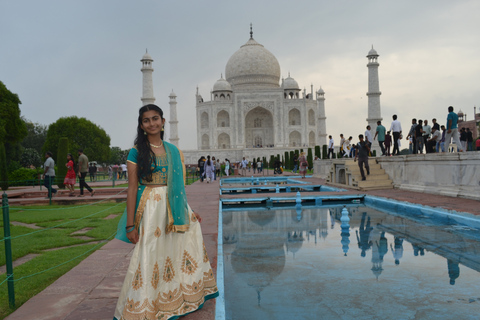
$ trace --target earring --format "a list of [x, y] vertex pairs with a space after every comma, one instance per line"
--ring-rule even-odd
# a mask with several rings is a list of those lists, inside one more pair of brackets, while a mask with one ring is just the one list
[[163, 125], [161, 131], [164, 131], [164, 127]]
[[147, 135], [147, 133], [148, 132], [144, 131], [144, 135]]

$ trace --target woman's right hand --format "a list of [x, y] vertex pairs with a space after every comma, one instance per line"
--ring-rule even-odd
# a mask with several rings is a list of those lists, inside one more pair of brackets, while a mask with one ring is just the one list
[[125, 235], [127, 235], [127, 237], [131, 243], [136, 244], [138, 242], [139, 238], [138, 232], [137, 229], [135, 229]]

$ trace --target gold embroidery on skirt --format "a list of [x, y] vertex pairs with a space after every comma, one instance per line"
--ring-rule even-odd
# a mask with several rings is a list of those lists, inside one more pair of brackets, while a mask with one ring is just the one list
[[193, 212], [192, 211], [191, 218], [192, 223], [193, 222], [197, 222], [197, 218]]
[[160, 279], [158, 263], [156, 262], [154, 266], [153, 275], [152, 274], [152, 279], [151, 284], [152, 282], [152, 287], [156, 290]]
[[158, 227], [157, 227], [154, 233], [155, 237], [159, 238], [161, 235], [161, 229]]
[[135, 228], [138, 229], [141, 220], [144, 212], [146, 201], [150, 199], [150, 193], [151, 193], [153, 189], [147, 186], [145, 188], [138, 205], [137, 211], [135, 216], [135, 220], [134, 225], [135, 223]]
[[203, 251], [204, 255], [203, 258], [203, 262], [205, 263], [209, 262], [209, 260], [206, 248], [204, 242], [203, 244]]
[[172, 281], [175, 276], [175, 271], [173, 267], [173, 264], [170, 258], [171, 257], [167, 257], [165, 264], [163, 278], [164, 281], [168, 283], [168, 282]]
[[140, 301], [136, 302], [132, 299], [128, 299], [124, 309], [123, 316], [128, 315], [127, 319], [136, 319], [140, 320], [149, 319], [167, 319], [175, 315], [180, 315], [197, 310], [200, 305], [204, 302], [204, 297], [208, 295], [218, 292], [212, 269], [203, 273], [203, 281], [201, 278], [198, 282], [194, 282], [190, 285], [182, 285], [181, 283], [179, 288], [164, 293], [160, 292], [154, 300], [150, 302], [148, 298], [145, 298], [142, 304]]
[[181, 271], [189, 275], [192, 275], [197, 270], [198, 266], [197, 262], [193, 259], [189, 253], [185, 250], [183, 255]]
[[133, 279], [132, 286], [134, 290], [137, 290], [142, 287], [143, 283], [143, 281], [141, 271], [141, 267], [139, 263], [138, 269], [136, 271]]
[[159, 202], [162, 198], [160, 194], [155, 194], [154, 196], [154, 200], [158, 202]]

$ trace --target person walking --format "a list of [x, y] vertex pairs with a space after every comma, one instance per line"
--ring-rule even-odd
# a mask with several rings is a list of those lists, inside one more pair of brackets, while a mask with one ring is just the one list
[[392, 132], [393, 136], [393, 140], [394, 145], [392, 153], [392, 155], [398, 155], [400, 154], [398, 142], [401, 137], [402, 129], [400, 121], [397, 120], [397, 115], [395, 114], [392, 116], [393, 120], [391, 124], [390, 131]]
[[247, 161], [244, 156], [243, 159], [240, 164], [241, 168], [242, 175], [245, 176], [246, 176], [246, 171], [248, 163], [248, 159]]
[[64, 184], [67, 188], [70, 191], [69, 196], [74, 196], [74, 186], [76, 182], [75, 164], [71, 153], [67, 153], [67, 161], [66, 165], [67, 169], [67, 173], [65, 178], [64, 180]]
[[207, 155], [207, 159], [204, 163], [204, 174], [206, 178], [207, 183], [214, 181], [215, 167], [215, 166], [209, 155]]
[[254, 158], [252, 164], [253, 172], [255, 175], [257, 167], [257, 162], [255, 158]]
[[453, 106], [449, 106], [448, 109], [447, 122], [446, 126], [447, 132], [445, 136], [445, 149], [448, 153], [450, 143], [452, 138], [453, 138], [454, 143], [457, 145], [457, 149], [463, 152], [462, 145], [459, 138], [458, 128], [457, 124], [458, 120], [458, 115], [452, 110], [454, 110]]
[[[334, 140], [330, 134], [329, 136], [329, 140], [328, 149], [327, 158], [329, 159], [334, 158], [333, 157], [334, 153]], [[332, 157], [330, 158], [330, 154]]]
[[88, 157], [83, 153], [83, 149], [78, 149], [78, 153], [79, 157], [78, 160], [80, 176], [79, 179], [80, 193], [77, 197], [84, 197], [84, 188], [85, 188], [90, 192], [91, 196], [94, 196], [95, 192], [85, 181], [85, 179], [87, 175], [89, 166]]
[[230, 171], [230, 162], [226, 157], [225, 159], [225, 174], [228, 178]]
[[387, 133], [385, 137], [385, 152], [386, 156], [390, 156], [390, 149], [392, 141], [392, 136], [390, 135], [390, 131], [387, 131]]
[[308, 162], [305, 155], [305, 152], [301, 152], [299, 157], [298, 160], [300, 164], [300, 169], [299, 171], [302, 176], [302, 179], [304, 179], [306, 178], [306, 174], [308, 167]]
[[203, 156], [202, 155], [198, 161], [198, 162], [197, 166], [200, 177], [201, 182], [205, 181], [204, 180], [204, 171], [205, 157]]
[[365, 139], [361, 133], [359, 137], [360, 142], [357, 145], [357, 151], [358, 151], [355, 157], [354, 161], [357, 161], [357, 157], [358, 159], [358, 164], [362, 178], [362, 181], [366, 180], [366, 177], [364, 172], [363, 165], [364, 165], [368, 176], [370, 173], [368, 161], [368, 155], [370, 151], [369, 144], [363, 140]]
[[381, 123], [381, 121], [377, 121], [377, 125], [376, 132], [374, 137], [374, 141], [378, 135], [378, 142], [381, 149], [382, 155], [383, 156], [385, 156], [385, 146], [384, 148], [385, 138], [386, 129]]
[[293, 157], [293, 165], [294, 163], [293, 173], [297, 174], [298, 166], [298, 156], [296, 152]]
[[44, 164], [44, 174], [43, 172], [44, 186], [47, 188], [48, 192], [48, 196], [45, 198], [49, 199], [57, 194], [57, 190], [53, 188], [53, 184], [55, 179], [55, 168], [54, 170], [55, 163], [53, 159], [53, 155], [49, 150], [45, 155], [46, 160]]
[[193, 211], [188, 204], [185, 189], [185, 169], [183, 153], [174, 145], [163, 140], [165, 119], [162, 111], [158, 106], [150, 104], [142, 107], [139, 111], [136, 139], [127, 159], [127, 165], [129, 174], [127, 198], [127, 206], [118, 225], [116, 238], [135, 245], [114, 313], [114, 320], [135, 319], [175, 319], [202, 308], [205, 302], [218, 296], [216, 281], [206, 252], [200, 224], [202, 220], [199, 214]]
[[221, 165], [219, 159], [217, 159], [215, 163], [215, 173], [216, 171], [215, 179], [215, 181], [218, 176], [220, 179], [221, 172]]

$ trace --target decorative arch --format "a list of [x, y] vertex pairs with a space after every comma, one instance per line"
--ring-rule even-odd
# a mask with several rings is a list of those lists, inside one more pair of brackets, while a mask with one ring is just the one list
[[259, 106], [254, 108], [247, 113], [245, 117], [245, 147], [270, 146], [274, 146], [274, 135], [273, 116], [271, 112], [266, 109]]
[[230, 127], [229, 114], [227, 111], [223, 110], [217, 114], [217, 127]]
[[209, 139], [210, 141], [208, 134], [204, 134], [202, 137], [202, 145], [201, 149], [210, 149], [210, 143]]
[[218, 137], [218, 148], [221, 149], [230, 149], [230, 137], [229, 135], [225, 133], [221, 133]]
[[295, 109], [290, 110], [289, 115], [289, 122], [288, 120], [289, 125], [296, 126], [301, 125], [301, 117], [300, 112], [298, 109], [294, 108]]
[[316, 145], [315, 142], [315, 133], [312, 131], [310, 131], [309, 136], [309, 140], [308, 144], [310, 147], [314, 147]]
[[289, 146], [291, 147], [295, 147], [302, 146], [301, 135], [298, 131], [292, 131], [289, 135]]
[[315, 113], [313, 109], [310, 109], [308, 112], [308, 122], [310, 126], [314, 126], [315, 124]]
[[203, 112], [201, 115], [201, 128], [204, 129], [209, 128], [209, 117], [207, 113], [208, 112]]

